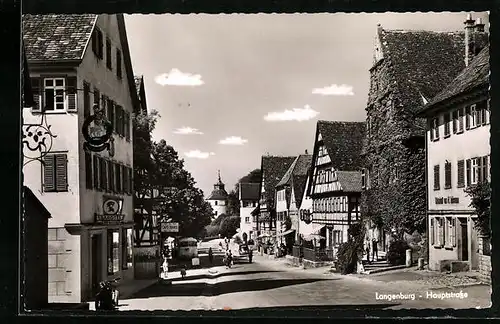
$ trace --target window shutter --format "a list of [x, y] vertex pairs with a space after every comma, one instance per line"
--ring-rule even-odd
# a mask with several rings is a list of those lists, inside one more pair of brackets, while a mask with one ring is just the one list
[[90, 114], [91, 105], [90, 102], [90, 85], [86, 82], [83, 83], [83, 88], [84, 114], [84, 118], [86, 118], [91, 115]]
[[121, 173], [121, 165], [119, 164], [114, 164], [115, 169], [116, 183], [116, 192], [120, 193], [124, 193], [123, 192]]
[[458, 123], [458, 110], [454, 110], [452, 114], [453, 119], [452, 117], [453, 122], [452, 120], [453, 126], [453, 133], [456, 134], [458, 129], [457, 125]]
[[441, 228], [440, 244], [441, 246], [445, 246], [444, 245], [446, 241], [445, 232], [445, 219], [444, 217], [440, 217], [440, 224], [441, 222], [440, 230]]
[[[94, 97], [93, 95], [94, 101], [94, 105], [98, 105], [100, 108], [100, 91], [96, 88], [94, 88]], [[93, 112], [92, 113], [93, 115]]]
[[454, 248], [456, 245], [456, 218], [452, 217], [451, 220], [450, 228], [451, 232], [451, 244]]
[[99, 189], [103, 188], [102, 187], [101, 183], [99, 183], [99, 177], [100, 173], [99, 166], [99, 160], [97, 156], [98, 155], [93, 155], [93, 176], [94, 188]]
[[124, 117], [123, 119], [124, 112], [123, 108], [120, 106], [116, 106], [117, 122], [116, 122], [118, 129], [117, 133], [121, 136], [124, 136]]
[[101, 174], [100, 179], [101, 189], [107, 191], [108, 191], [109, 185], [108, 187], [107, 166], [107, 161], [101, 158], [99, 158], [100, 162], [100, 168]]
[[116, 192], [114, 168], [114, 163], [110, 161], [108, 161], [108, 187], [110, 191], [115, 192]]
[[93, 34], [92, 37], [92, 50], [95, 55], [98, 56], [99, 52], [98, 51], [98, 42], [97, 29], [95, 29]]
[[32, 78], [31, 79], [31, 86], [33, 94], [34, 104], [34, 105], [31, 110], [33, 112], [41, 112], [42, 103], [42, 99], [41, 92], [43, 86], [41, 81], [43, 80], [40, 78], [34, 77]]
[[113, 126], [114, 127], [115, 127], [114, 118], [114, 110], [113, 103], [111, 99], [107, 98], [106, 101], [106, 114], [109, 121]]
[[447, 189], [451, 188], [451, 164], [452, 163], [448, 162], [446, 163], [445, 164], [445, 189]]
[[102, 32], [98, 29], [97, 30], [97, 37], [98, 57], [101, 59], [103, 59], [103, 48], [104, 44], [103, 40], [103, 36]]
[[467, 159], [466, 162], [466, 184], [468, 187], [471, 183], [471, 159]]
[[129, 178], [129, 193], [132, 194], [134, 193], [134, 181], [133, 172], [133, 168], [128, 168]]
[[127, 112], [125, 114], [125, 137], [127, 141], [130, 141], [130, 114], [131, 113]]
[[477, 182], [479, 183], [483, 181], [483, 162], [484, 162], [482, 157], [478, 157], [477, 159], [476, 157], [477, 169], [476, 167], [477, 177]]
[[463, 131], [464, 127], [464, 112], [463, 108], [460, 108], [458, 111], [458, 131], [461, 132]]
[[470, 106], [469, 106], [465, 108], [465, 118], [466, 126], [466, 130], [469, 130], [470, 128], [470, 123], [471, 111]]
[[123, 179], [123, 192], [127, 194], [129, 193], [128, 180], [128, 171], [126, 166], [122, 165], [121, 168], [121, 172]]
[[487, 108], [486, 101], [481, 103], [481, 108], [480, 113], [481, 125], [485, 125], [487, 120]]
[[69, 77], [66, 79], [67, 85], [67, 111], [73, 112], [77, 111], [77, 78], [72, 76], [73, 77]]
[[112, 48], [111, 42], [109, 38], [107, 38], [106, 41], [106, 64], [107, 68], [111, 70], [112, 68], [112, 54], [111, 56], [112, 50], [111, 46]]
[[67, 155], [65, 154], [55, 154], [55, 163], [56, 169], [55, 167], [56, 175], [56, 190], [59, 191], [67, 191], [68, 189], [68, 182], [67, 175], [68, 177], [67, 166]]
[[440, 173], [440, 169], [439, 165], [435, 165], [434, 168], [434, 188], [435, 190], [439, 190], [440, 186], [440, 178], [439, 180]]
[[122, 78], [122, 59], [121, 52], [117, 47], [116, 52], [116, 66], [117, 76], [120, 81]]
[[464, 187], [465, 183], [465, 177], [464, 173], [465, 171], [464, 164], [464, 160], [459, 160], [457, 163], [457, 187], [462, 188], [460, 187]]
[[482, 159], [482, 177], [482, 181], [487, 181], [489, 177], [488, 174], [488, 156], [483, 156]]
[[51, 154], [50, 155], [46, 155], [43, 159], [44, 164], [43, 165], [43, 191], [46, 192], [51, 192], [56, 190], [55, 181], [55, 156]]
[[430, 219], [430, 231], [429, 229], [430, 237], [430, 244], [433, 245], [435, 244], [435, 219], [434, 217]]
[[88, 189], [92, 189], [93, 187], [92, 180], [93, 182], [93, 178], [92, 169], [93, 171], [92, 164], [92, 155], [88, 152], [86, 152], [84, 153], [85, 157], [85, 168], [86, 184], [86, 188]]

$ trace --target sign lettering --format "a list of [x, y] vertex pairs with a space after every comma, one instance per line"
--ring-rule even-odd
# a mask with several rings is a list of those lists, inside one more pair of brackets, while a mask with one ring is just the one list
[[96, 214], [95, 217], [95, 222], [100, 223], [109, 223], [122, 222], [124, 219], [125, 215], [121, 214], [107, 215], [102, 215]]
[[454, 197], [451, 196], [447, 197], [436, 197], [435, 199], [435, 203], [438, 204], [457, 204], [459, 203], [459, 199], [458, 197]]
[[162, 222], [161, 225], [161, 232], [166, 232], [175, 233], [179, 232], [179, 223], [175, 222]]

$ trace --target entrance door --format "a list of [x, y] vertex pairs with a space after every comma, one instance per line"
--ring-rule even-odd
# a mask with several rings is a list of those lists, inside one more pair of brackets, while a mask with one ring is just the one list
[[94, 296], [98, 290], [98, 285], [101, 279], [101, 275], [100, 271], [101, 267], [101, 235], [92, 235], [91, 240], [91, 250], [92, 256], [91, 254], [92, 261], [91, 259], [92, 269], [92, 292]]
[[468, 261], [469, 258], [468, 249], [469, 244], [468, 239], [468, 228], [467, 219], [461, 218], [460, 221], [461, 244], [460, 251], [459, 250], [460, 256], [460, 260], [463, 261]]

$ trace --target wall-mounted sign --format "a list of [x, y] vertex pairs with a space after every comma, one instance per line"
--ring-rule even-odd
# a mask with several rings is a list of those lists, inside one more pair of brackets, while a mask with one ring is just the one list
[[89, 150], [95, 152], [100, 152], [107, 149], [111, 157], [114, 155], [114, 147], [112, 138], [113, 128], [112, 124], [105, 118], [104, 113], [104, 109], [97, 105], [93, 105], [94, 114], [86, 118], [83, 123], [82, 128], [82, 132], [85, 139], [84, 148], [85, 150]]
[[161, 232], [166, 233], [178, 233], [179, 231], [179, 223], [175, 222], [162, 222], [161, 225]]
[[95, 214], [95, 222], [122, 222], [125, 215], [122, 214], [123, 203], [123, 199], [118, 197], [107, 196], [103, 196], [102, 210], [102, 214]]
[[435, 203], [438, 204], [457, 204], [459, 203], [459, 199], [458, 197], [454, 197], [451, 196], [447, 197], [436, 197], [435, 199]]

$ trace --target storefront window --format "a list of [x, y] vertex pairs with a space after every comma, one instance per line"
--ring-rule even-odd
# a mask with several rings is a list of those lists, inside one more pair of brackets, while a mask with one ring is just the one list
[[117, 230], [109, 230], [108, 233], [107, 241], [108, 245], [108, 274], [113, 274], [119, 271], [119, 249], [120, 247], [119, 240], [120, 242], [119, 233]]
[[122, 253], [123, 251], [122, 262], [122, 268], [124, 269], [128, 269], [132, 267], [133, 265], [133, 233], [131, 228], [127, 229], [123, 229], [123, 236], [124, 237], [123, 242], [123, 246]]

